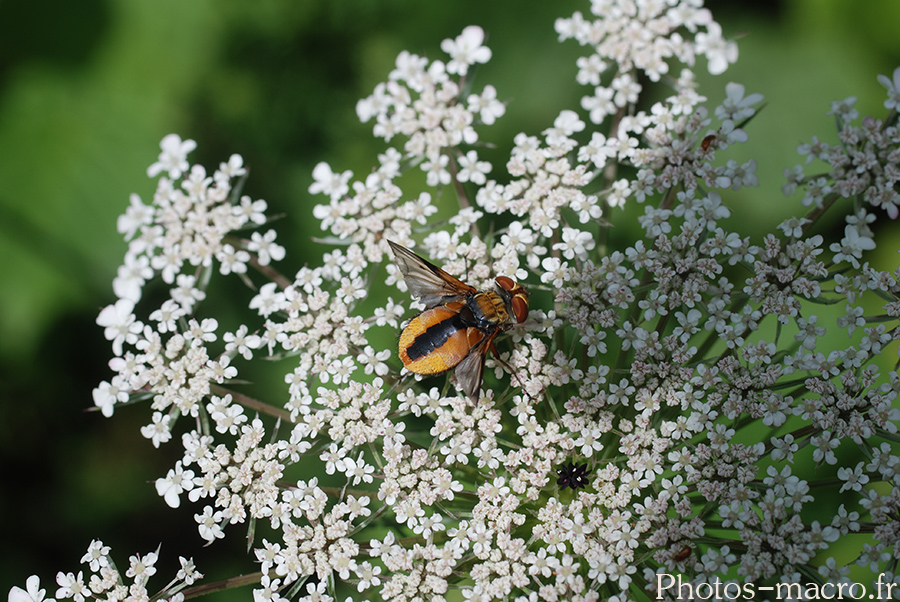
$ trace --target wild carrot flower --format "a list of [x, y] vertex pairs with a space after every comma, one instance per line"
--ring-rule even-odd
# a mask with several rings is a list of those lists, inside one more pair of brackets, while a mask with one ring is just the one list
[[[323, 162], [315, 167], [309, 193], [321, 197], [312, 214], [329, 237], [318, 265], [292, 269], [266, 218], [266, 202], [234, 193], [244, 162], [235, 155], [212, 173], [187, 161], [195, 143], [167, 135], [148, 174], [159, 181], [149, 204], [134, 196], [118, 225], [129, 246], [113, 288], [118, 298], [97, 319], [112, 347], [114, 376], [95, 390], [95, 404], [109, 417], [121, 403], [143, 400], [151, 406], [142, 435], [158, 446], [180, 441], [185, 453], [155, 487], [169, 506], [194, 503], [199, 536], [208, 543], [234, 534], [238, 524], [265, 525], [265, 536], [251, 542], [259, 569], [255, 599], [444, 599], [457, 589], [465, 599], [674, 599], [660, 584], [677, 575], [692, 588], [730, 583], [751, 587], [855, 580], [891, 582], [898, 549], [898, 375], [883, 359], [897, 339], [899, 271], [881, 271], [870, 260], [880, 229], [899, 214], [900, 138], [896, 113], [859, 120], [850, 98], [837, 106], [839, 144], [814, 139], [799, 149], [811, 165], [786, 169], [786, 190], [798, 212], [759, 235], [730, 220], [729, 191], [759, 184], [755, 162], [728, 159], [727, 148], [747, 141], [762, 97], [732, 82], [716, 108], [699, 93], [693, 71], [700, 56], [718, 74], [737, 58], [737, 49], [700, 3], [605, 0], [554, 24], [561, 40], [573, 39], [586, 48], [575, 81], [589, 88], [579, 107], [563, 109], [546, 128], [515, 135], [506, 165], [493, 166], [478, 154], [511, 91], [474, 86], [472, 72], [493, 55], [476, 25], [439, 44], [450, 60], [401, 53], [387, 79], [357, 104], [357, 114], [388, 145], [364, 178]], [[529, 319], [490, 350], [481, 399], [467, 399], [448, 378], [412, 375], [395, 359], [392, 335], [407, 316], [407, 284], [392, 260], [388, 240], [410, 248], [482, 291], [499, 275], [517, 279], [531, 292]], [[57, 598], [144, 596], [157, 554], [132, 556], [127, 593], [102, 544], [94, 541], [85, 558], [92, 576], [61, 574]], [[246, 323], [226, 332], [204, 304], [211, 277], [255, 286]], [[282, 389], [257, 400], [239, 382], [245, 363], [280, 358], [286, 367]], [[610, 229], [633, 203], [642, 204], [638, 238], [619, 248], [610, 246]], [[142, 288], [157, 277], [169, 288], [170, 298], [151, 308]], [[836, 237], [812, 232], [826, 211], [844, 221]], [[34, 578], [9, 598], [39, 602], [43, 594]], [[169, 596], [200, 577], [185, 560]], [[879, 79], [894, 110], [899, 72]], [[449, 220], [435, 217], [448, 198], [458, 209]], [[449, 314], [467, 311], [456, 299], [443, 299]], [[464, 315], [456, 329], [478, 330]]]

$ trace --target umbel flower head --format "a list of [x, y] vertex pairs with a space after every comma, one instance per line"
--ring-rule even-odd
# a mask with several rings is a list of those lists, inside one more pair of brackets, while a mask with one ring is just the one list
[[[728, 147], [746, 141], [762, 97], [732, 82], [721, 105], [708, 108], [692, 72], [699, 56], [718, 74], [736, 59], [736, 48], [700, 3], [606, 0], [555, 24], [561, 37], [585, 46], [575, 80], [590, 89], [579, 107], [564, 109], [544, 130], [515, 135], [508, 162], [498, 171], [478, 153], [491, 125], [504, 115], [506, 90], [474, 86], [472, 72], [491, 57], [483, 30], [473, 26], [439, 45], [449, 58], [432, 60], [403, 51], [385, 80], [357, 105], [357, 114], [388, 145], [364, 179], [321, 162], [308, 192], [321, 198], [313, 213], [328, 237], [320, 262], [284, 276], [285, 254], [265, 216], [266, 204], [235, 193], [244, 163], [235, 155], [212, 174], [187, 160], [195, 143], [168, 136], [149, 175], [160, 178], [150, 204], [135, 197], [118, 227], [130, 244], [114, 287], [118, 299], [97, 317], [112, 345], [114, 376], [95, 390], [95, 404], [109, 417], [122, 403], [149, 402], [150, 421], [140, 432], [156, 446], [180, 441], [184, 455], [155, 487], [168, 505], [195, 504], [199, 537], [210, 543], [251, 526], [257, 600], [438, 600], [675, 599], [674, 574], [694, 597], [795, 583], [807, 597], [851, 574], [861, 583], [892, 583], [900, 547], [897, 436], [899, 378], [884, 356], [897, 339], [899, 271], [885, 272], [869, 262], [879, 224], [897, 216], [900, 146], [894, 80], [880, 79], [889, 91], [887, 119], [859, 118], [850, 100], [834, 105], [840, 143], [832, 146], [817, 139], [799, 150], [818, 165], [813, 176], [800, 166], [785, 171], [798, 213], [762, 234], [742, 231], [727, 208], [730, 191], [758, 185], [755, 162], [727, 159]], [[478, 400], [458, 392], [453, 377], [412, 375], [396, 359], [395, 334], [409, 316], [407, 283], [393, 262], [388, 240], [409, 248], [482, 292], [499, 276], [514, 278], [532, 291], [529, 319], [496, 341]], [[224, 332], [204, 304], [211, 277], [254, 287], [246, 324]], [[468, 298], [450, 295], [436, 301], [442, 312], [429, 341], [476, 334], [480, 326]], [[283, 388], [258, 395], [238, 378], [246, 363], [265, 359], [285, 367]], [[92, 591], [121, 599], [104, 552], [89, 552]], [[632, 241], [613, 250], [609, 231], [636, 202], [643, 207]], [[149, 308], [142, 288], [157, 277], [168, 287], [170, 299]], [[843, 221], [838, 240], [829, 240], [812, 229], [828, 215]], [[144, 586], [156, 556], [136, 559], [128, 575]], [[82, 574], [64, 577], [57, 598], [81, 596]], [[30, 583], [27, 595], [39, 602], [38, 583]], [[449, 220], [437, 217], [452, 202], [456, 208]]]

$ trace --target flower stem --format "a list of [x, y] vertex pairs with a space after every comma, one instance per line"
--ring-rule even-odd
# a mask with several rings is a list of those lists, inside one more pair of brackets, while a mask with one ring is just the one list
[[219, 396], [230, 395], [235, 402], [243, 406], [257, 411], [261, 413], [281, 419], [289, 423], [293, 423], [289, 412], [280, 408], [275, 407], [266, 403], [236, 392], [220, 385], [211, 385], [211, 391]]
[[275, 282], [278, 286], [282, 291], [292, 285], [292, 281], [269, 265], [261, 265], [256, 255], [251, 255], [250, 264], [262, 274], [267, 277], [270, 281]]
[[807, 235], [808, 231], [815, 225], [818, 220], [841, 196], [835, 192], [826, 197], [822, 204], [821, 208], [814, 208], [806, 214], [805, 218], [810, 221], [802, 227], [803, 235]]
[[221, 580], [200, 585], [182, 590], [185, 599], [193, 598], [217, 592], [258, 583], [262, 576], [262, 572], [260, 571], [254, 573], [232, 577]]

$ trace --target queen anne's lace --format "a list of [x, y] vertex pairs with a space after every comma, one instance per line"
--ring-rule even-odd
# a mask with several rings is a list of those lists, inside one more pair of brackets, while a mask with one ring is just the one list
[[[95, 403], [108, 416], [122, 403], [149, 398], [153, 417], [141, 433], [156, 445], [180, 439], [185, 454], [155, 486], [168, 505], [202, 502], [195, 516], [200, 536], [211, 543], [239, 523], [266, 521], [272, 534], [253, 545], [262, 572], [255, 599], [277, 601], [295, 591], [302, 600], [331, 600], [347, 584], [369, 600], [444, 599], [454, 587], [470, 600], [628, 599], [639, 591], [656, 600], [661, 577], [679, 572], [689, 587], [732, 580], [744, 586], [844, 578], [848, 562], [890, 581], [898, 548], [897, 372], [878, 361], [894, 340], [900, 308], [898, 278], [867, 263], [880, 220], [897, 217], [900, 143], [895, 117], [858, 121], [852, 98], [831, 107], [840, 125], [840, 145], [814, 139], [799, 152], [828, 166], [807, 177], [802, 166], [787, 171], [786, 193], [801, 191], [812, 213], [787, 219], [765, 237], [743, 235], [729, 222], [728, 191], [756, 185], [755, 163], [717, 159], [729, 146], [741, 143], [763, 97], [729, 83], [723, 105], [708, 110], [690, 71], [700, 54], [716, 74], [736, 59], [736, 49], [698, 1], [594, 0], [592, 21], [578, 13], [555, 24], [561, 39], [573, 38], [590, 50], [578, 63], [577, 82], [593, 87], [579, 111], [564, 110], [539, 134], [519, 133], [501, 176], [478, 154], [483, 131], [506, 111], [494, 86], [471, 90], [471, 68], [490, 59], [483, 30], [472, 26], [442, 45], [449, 62], [401, 53], [387, 79], [356, 106], [359, 117], [390, 145], [363, 181], [321, 162], [309, 192], [325, 197], [313, 212], [334, 246], [317, 265], [284, 277], [271, 265], [285, 256], [272, 230], [243, 232], [266, 223], [265, 203], [232, 194], [243, 163], [236, 155], [212, 174], [186, 160], [195, 143], [169, 135], [148, 174], [161, 177], [150, 205], [134, 196], [118, 227], [130, 244], [114, 286], [118, 299], [97, 318], [113, 347], [115, 376], [95, 389]], [[498, 273], [519, 279], [533, 292], [531, 314], [502, 357], [514, 373], [507, 390], [501, 365], [489, 361], [485, 397], [476, 403], [400, 372], [389, 342], [406, 314], [403, 280], [388, 259], [387, 239], [411, 247], [481, 289]], [[214, 270], [249, 281], [265, 276], [249, 304], [256, 318], [229, 333], [203, 312], [208, 280]], [[284, 394], [271, 404], [246, 396], [237, 385], [238, 364], [257, 358], [290, 358]], [[126, 597], [99, 541], [85, 557], [93, 576], [59, 574], [57, 597], [78, 599], [87, 588], [112, 600]], [[642, 202], [638, 240], [623, 243], [614, 208]], [[810, 231], [825, 210], [850, 204], [836, 242]], [[146, 309], [142, 287], [156, 275], [170, 287], [170, 300]], [[673, 92], [651, 105], [639, 103], [644, 83], [673, 77]], [[461, 207], [451, 218], [437, 223], [438, 199], [452, 186]], [[143, 588], [156, 558], [135, 556], [127, 575]], [[896, 108], [898, 73], [878, 79], [888, 89], [888, 109]], [[30, 580], [14, 601], [41, 601], [39, 582]], [[838, 552], [837, 542], [856, 532], [868, 536], [863, 546]], [[407, 183], [408, 166], [422, 172]], [[823, 303], [837, 312], [813, 314]]]

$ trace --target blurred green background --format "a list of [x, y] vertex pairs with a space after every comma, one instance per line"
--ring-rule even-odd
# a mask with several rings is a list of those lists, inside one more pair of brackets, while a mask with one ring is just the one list
[[[401, 49], [438, 58], [440, 41], [475, 23], [487, 30], [493, 61], [478, 70], [476, 86], [492, 83], [509, 103], [507, 115], [482, 137], [499, 145], [496, 157], [508, 157], [509, 142], [517, 132], [539, 133], [561, 109], [577, 107], [584, 90], [574, 84], [576, 43], [557, 44], [553, 19], [589, 9], [587, 1], [479, 0], [425, 3], [412, 0], [153, 0], [0, 0], [0, 284], [0, 532], [0, 593], [37, 572], [52, 596], [56, 571], [79, 571], [78, 562], [93, 537], [111, 544], [121, 569], [134, 552], [148, 553], [162, 541], [159, 586], [175, 573], [178, 555], [194, 556], [201, 570], [214, 577], [255, 570], [251, 563], [228, 564], [243, 550], [240, 536], [203, 549], [192, 516], [194, 507], [171, 511], [153, 491], [152, 480], [164, 474], [181, 452], [177, 441], [157, 452], [137, 432], [148, 419], [146, 408], [125, 408], [111, 421], [83, 410], [92, 405], [91, 389], [108, 377], [109, 345], [93, 322], [99, 310], [114, 299], [110, 285], [126, 248], [114, 225], [133, 191], [148, 201], [154, 189], [144, 170], [157, 158], [159, 140], [170, 131], [199, 142], [191, 159], [212, 169], [234, 152], [242, 154], [251, 171], [244, 192], [269, 201], [270, 213], [287, 215], [278, 225], [280, 241], [290, 250], [282, 270], [289, 275], [322, 250], [310, 248], [312, 200], [306, 191], [318, 160], [365, 175], [383, 147], [355, 117], [355, 103], [385, 77]], [[763, 92], [769, 104], [750, 127], [751, 143], [730, 149], [723, 159], [758, 159], [761, 188], [724, 196], [739, 220], [763, 232], [791, 210], [780, 193], [783, 169], [800, 161], [795, 148], [814, 134], [835, 141], [828, 103], [854, 95], [863, 114], [883, 115], [884, 90], [874, 79], [900, 65], [900, 2], [890, 1], [803, 0], [722, 2], [710, 5], [728, 37], [740, 36], [740, 62], [720, 78], [704, 77], [701, 92], [718, 102], [728, 81], [742, 81], [750, 92]]]

